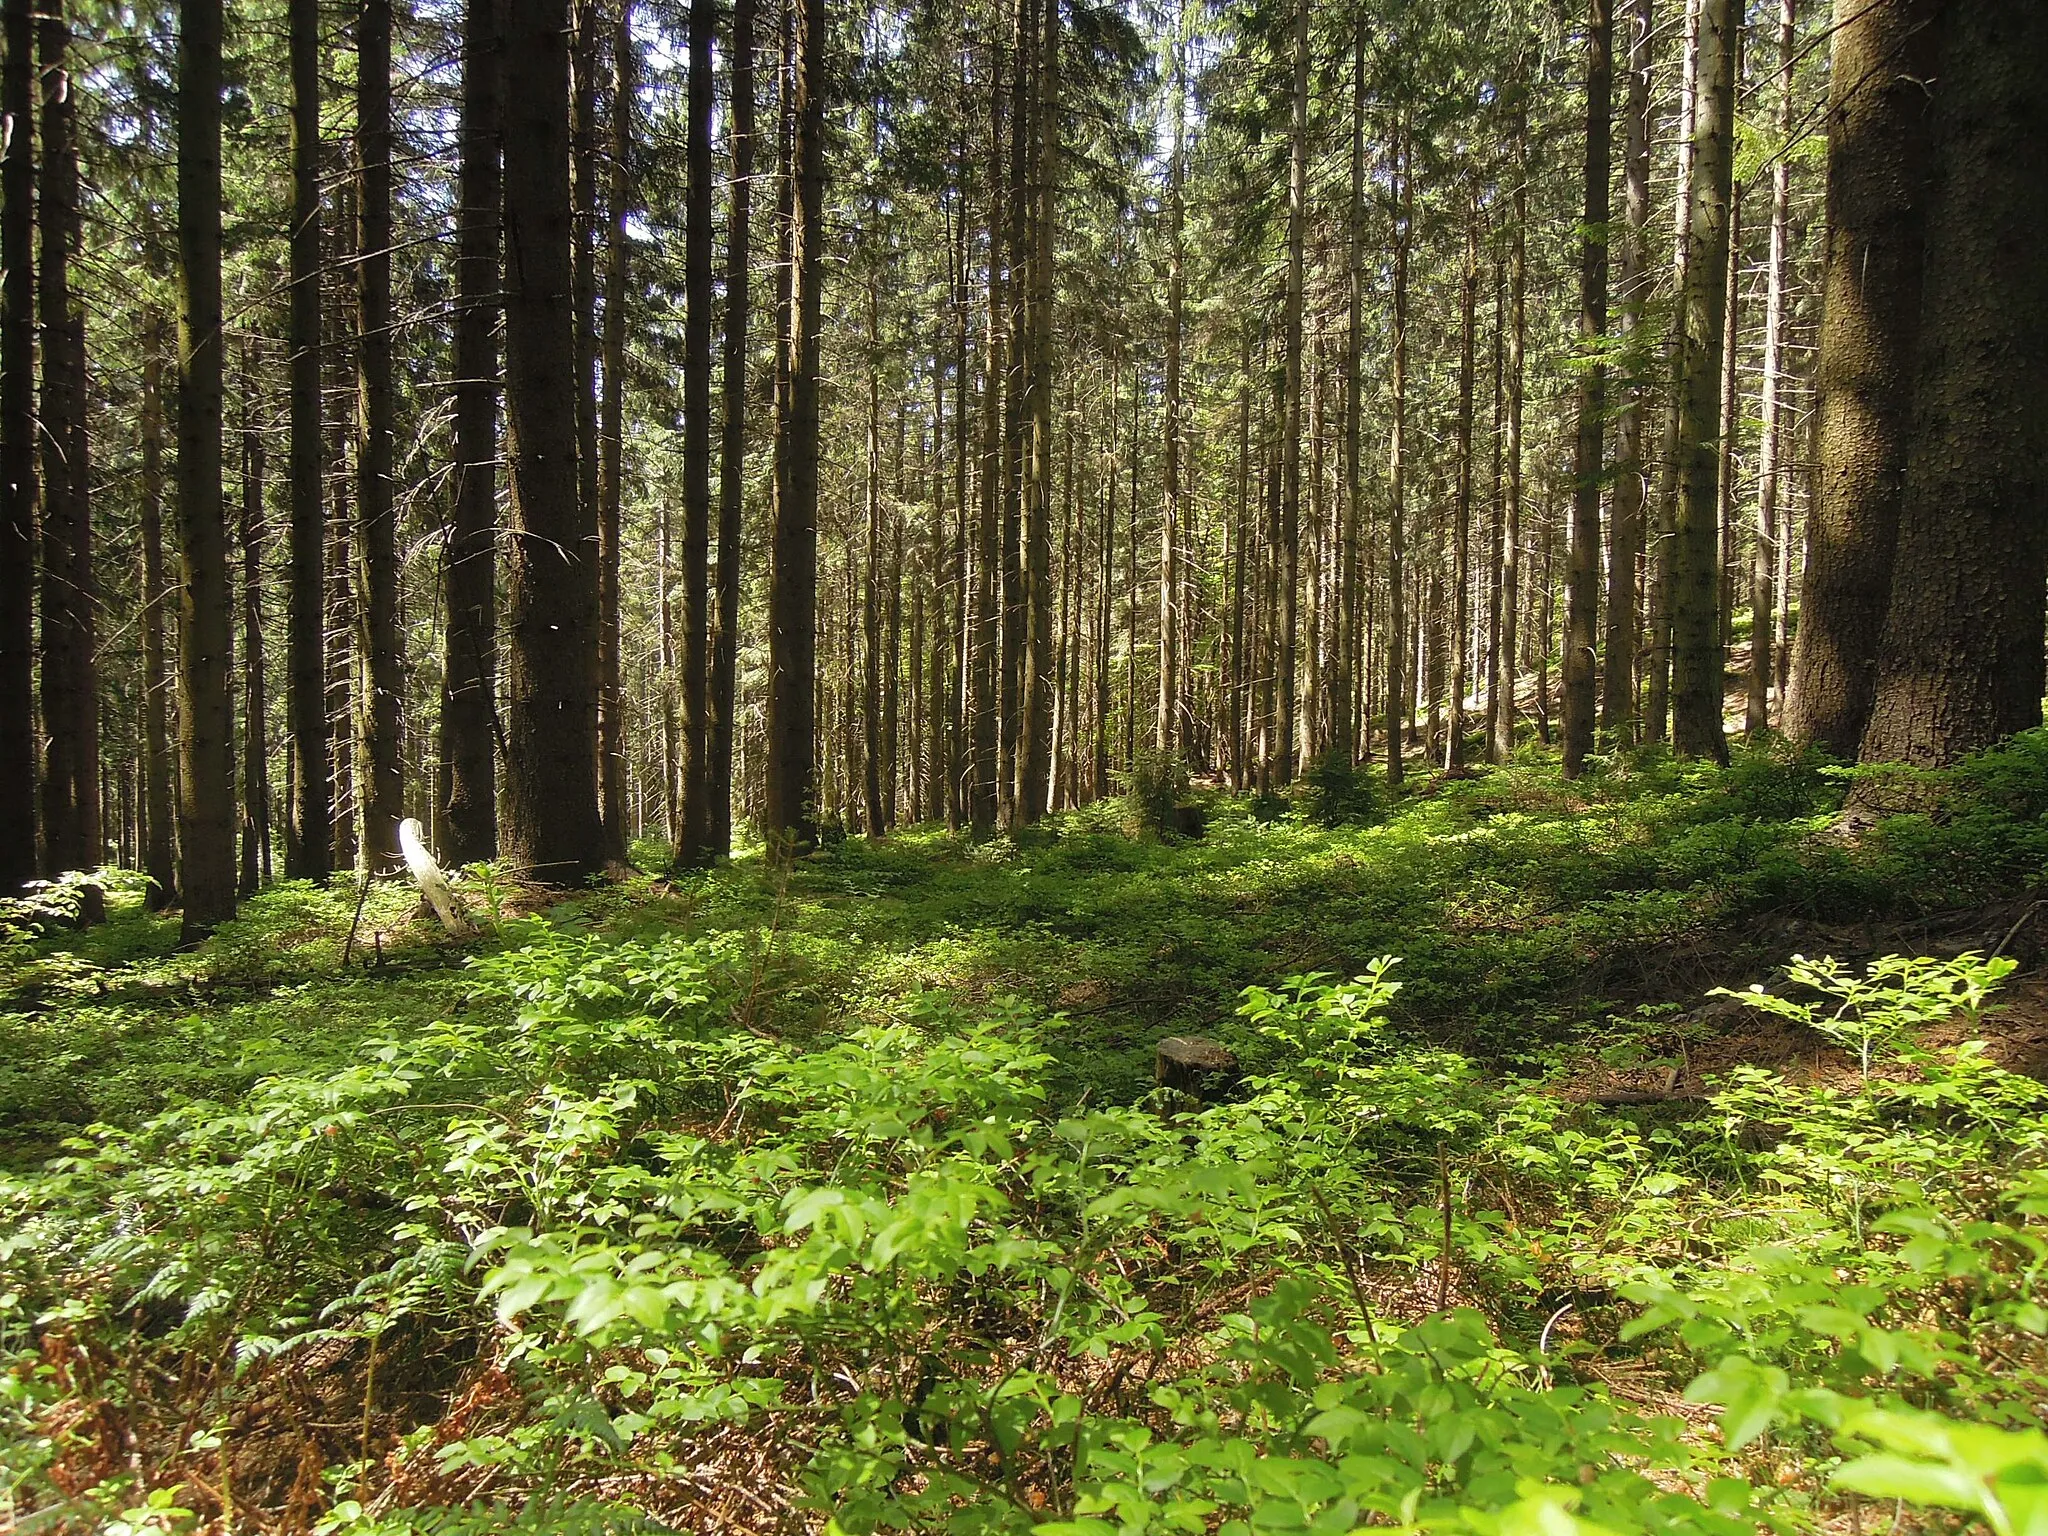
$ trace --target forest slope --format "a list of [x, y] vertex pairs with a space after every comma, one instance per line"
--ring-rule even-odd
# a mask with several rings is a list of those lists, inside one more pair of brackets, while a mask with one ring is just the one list
[[[1895, 780], [1897, 813], [1849, 843], [1827, 835], [1843, 783], [1814, 764], [1759, 751], [1723, 771], [1640, 754], [1567, 785], [1540, 762], [1422, 786], [1390, 808], [1326, 779], [1291, 804], [1216, 801], [1200, 840], [1129, 839], [1110, 805], [974, 846], [934, 833], [836, 845], [780, 875], [749, 859], [675, 884], [601, 888], [526, 917], [501, 875], [471, 870], [462, 885], [493, 931], [466, 959], [434, 941], [400, 893], [278, 886], [196, 952], [130, 904], [102, 929], [12, 945], [0, 1096], [9, 1495], [30, 1529], [220, 1529], [224, 1501], [241, 1529], [416, 1529], [580, 1528], [1011, 1530], [1348, 1529], [1371, 1518], [1475, 1530], [1557, 1528], [1570, 1508], [1610, 1529], [1728, 1530], [1822, 1522], [1899, 1466], [1827, 1485], [1843, 1458], [1880, 1451], [1922, 1469], [1904, 1495], [1937, 1504], [1974, 1485], [2010, 1515], [2048, 1460], [2034, 1415], [2043, 1395], [2041, 1090], [1956, 1040], [2001, 1032], [1979, 1006], [2011, 962], [1955, 956], [1974, 941], [2033, 959], [2032, 899], [2048, 844], [2048, 738], [2029, 737], [1953, 772]], [[1148, 1099], [1153, 1042], [1194, 1030], [1237, 1049], [1245, 1080], [1206, 1109]], [[1839, 937], [1933, 958], [1789, 987], [1774, 970], [1792, 950]], [[1748, 1013], [1696, 1007], [1711, 985], [1773, 979], [1783, 1071], [1743, 1066]], [[1918, 1413], [1992, 1424], [1974, 1441]]]

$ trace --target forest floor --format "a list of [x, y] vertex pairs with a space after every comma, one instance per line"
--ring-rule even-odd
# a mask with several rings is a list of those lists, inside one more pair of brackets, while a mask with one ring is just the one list
[[[1862, 1530], [1867, 1498], [1899, 1529], [1973, 1513], [2000, 1531], [2047, 1529], [2048, 1149], [2048, 736], [1946, 773], [1865, 786], [1859, 798], [1898, 808], [1849, 840], [1834, 834], [1848, 775], [1767, 749], [1719, 770], [1629, 753], [1568, 784], [1541, 755], [1381, 799], [1365, 776], [1325, 778], [1286, 801], [1210, 800], [1201, 838], [1146, 836], [1120, 801], [977, 844], [930, 829], [836, 844], [783, 873], [750, 858], [675, 881], [642, 877], [544, 903], [488, 867], [458, 880], [485, 936], [450, 945], [401, 886], [276, 886], [195, 951], [118, 876], [112, 920], [80, 934], [16, 910], [0, 959], [0, 1521], [55, 1531], [876, 1530], [989, 1532], [1346, 1531], [1371, 1523], [1488, 1532]], [[1240, 1065], [1199, 1104], [1154, 1090], [1156, 1043], [1189, 1033], [1221, 1041]]]

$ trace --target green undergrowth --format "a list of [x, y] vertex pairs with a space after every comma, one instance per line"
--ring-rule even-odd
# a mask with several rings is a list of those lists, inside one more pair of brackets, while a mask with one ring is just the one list
[[[113, 922], [84, 934], [39, 932], [18, 912], [0, 960], [14, 999], [0, 1022], [1, 1507], [24, 1529], [158, 1531], [234, 1528], [1038, 1532], [1346, 1532], [1369, 1524], [1487, 1532], [1808, 1530], [1880, 1501], [1884, 1519], [1975, 1518], [1997, 1532], [2047, 1532], [2048, 1102], [1978, 1047], [1925, 1048], [1926, 1023], [1996, 1007], [2003, 958], [1766, 966], [1742, 926], [1770, 914], [1842, 922], [2025, 895], [2048, 855], [2048, 741], [2033, 736], [1950, 774], [1881, 785], [1894, 813], [1853, 843], [1822, 836], [1848, 784], [1820, 765], [1761, 750], [1720, 771], [1634, 754], [1568, 786], [1538, 760], [1379, 802], [1327, 777], [1299, 812], [1266, 821], [1218, 797], [1200, 839], [1123, 836], [1114, 804], [977, 846], [931, 831], [837, 847], [782, 875], [746, 860], [670, 887], [638, 881], [515, 917], [490, 870], [463, 881], [491, 932], [467, 953], [435, 944], [396, 889], [279, 887], [193, 952], [124, 885]], [[1828, 1075], [1735, 1068], [1702, 1100], [1604, 1109], [1567, 1090], [1587, 1057], [1656, 1034], [1612, 1015], [1700, 997], [1658, 988], [1658, 950], [1720, 935], [1726, 982], [1766, 982], [1753, 1005], [1850, 1064]], [[1220, 1102], [1197, 1106], [1148, 1092], [1151, 1043], [1197, 1027], [1235, 1046], [1244, 1071]]]

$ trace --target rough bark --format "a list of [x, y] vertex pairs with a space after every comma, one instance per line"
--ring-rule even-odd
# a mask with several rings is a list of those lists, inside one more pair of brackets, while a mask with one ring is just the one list
[[2039, 259], [2048, 226], [2048, 14], [2031, 0], [1981, 0], [1949, 10], [1937, 70], [1922, 320], [1892, 594], [1879, 654], [1877, 692], [1862, 742], [1861, 759], [1939, 768], [2041, 722], [2048, 493], [2048, 270]]
[[268, 715], [263, 603], [263, 551], [266, 534], [264, 499], [266, 456], [263, 437], [253, 414], [254, 386], [246, 344], [240, 365], [243, 394], [241, 444], [242, 498], [239, 537], [242, 565], [242, 651], [239, 662], [244, 687], [241, 751], [241, 854], [238, 889], [243, 897], [251, 896], [271, 878], [268, 752]]
[[[1637, 675], [1641, 636], [1638, 569], [1644, 550], [1647, 489], [1642, 451], [1648, 405], [1642, 387], [1629, 382], [1619, 420], [1610, 510], [1605, 665], [1602, 680], [1601, 726], [1611, 743], [1630, 744], [1636, 735]], [[1624, 229], [1617, 285], [1631, 374], [1641, 363], [1641, 335], [1649, 290], [1646, 235], [1650, 197], [1650, 94], [1654, 0], [1629, 0], [1625, 23], [1628, 47], [1623, 150]]]
[[1407, 125], [1396, 129], [1398, 183], [1392, 302], [1391, 423], [1389, 458], [1390, 503], [1387, 551], [1388, 587], [1385, 720], [1388, 781], [1399, 787], [1404, 775], [1406, 694], [1405, 525], [1408, 286], [1410, 249], [1413, 236], [1413, 183]]
[[1927, 81], [1934, 76], [1944, 0], [1835, 0], [1828, 123], [1827, 235], [1819, 363], [1819, 487], [1808, 518], [1807, 548], [1784, 729], [1795, 741], [1817, 743], [1844, 759], [1857, 753], [1876, 687], [1876, 659], [1891, 590], [1922, 316], [1923, 258], [1931, 161], [1932, 112]]
[[440, 720], [443, 781], [441, 829], [445, 857], [455, 866], [494, 857], [498, 850], [495, 760], [497, 659], [496, 565], [499, 356], [497, 325], [501, 311], [501, 168], [503, 40], [499, 24], [503, 0], [470, 0], [465, 13], [463, 99], [460, 147], [455, 344], [455, 490], [445, 567], [444, 688]]
[[1669, 592], [1672, 632], [1672, 740], [1680, 754], [1727, 760], [1722, 718], [1724, 660], [1719, 613], [1719, 458], [1730, 223], [1737, 15], [1731, 0], [1702, 0], [1699, 20], [1698, 75], [1691, 172], [1686, 190], [1690, 252], [1684, 296], [1682, 393], [1678, 402], [1681, 493], [1674, 528]]
[[507, 251], [505, 298], [505, 387], [511, 526], [507, 563], [507, 734], [501, 842], [505, 856], [522, 871], [548, 884], [575, 884], [603, 867], [596, 741], [598, 614], [595, 508], [578, 493], [576, 413], [563, 409], [562, 382], [575, 366], [570, 170], [568, 19], [566, 0], [506, 0], [504, 198]]
[[0, 105], [9, 127], [0, 164], [0, 894], [11, 893], [36, 876], [37, 742], [35, 724], [34, 551], [38, 488], [35, 424], [34, 131], [35, 104], [34, 9], [28, 0], [6, 0], [0, 23], [4, 30], [5, 58], [0, 67]]
[[794, 111], [791, 296], [786, 331], [788, 386], [785, 410], [778, 422], [778, 468], [771, 549], [764, 831], [787, 853], [811, 841], [814, 813], [814, 683], [816, 648], [820, 320], [822, 315], [824, 150], [829, 38], [824, 0], [798, 0]]
[[71, 291], [70, 265], [79, 241], [80, 196], [75, 88], [67, 57], [71, 35], [59, 3], [50, 3], [38, 15], [37, 38], [41, 91], [40, 257], [37, 274], [42, 344], [42, 388], [38, 426], [42, 450], [41, 599], [41, 692], [44, 751], [41, 814], [45, 874], [96, 869], [106, 856], [100, 822], [98, 689], [95, 659], [97, 580], [94, 572], [85, 415], [85, 318]]
[[320, 18], [317, 0], [291, 0], [289, 7], [292, 196], [288, 330], [289, 417], [290, 573], [286, 670], [290, 776], [284, 867], [288, 878], [324, 880], [333, 870], [333, 757], [326, 698], [326, 550], [328, 535], [325, 504], [321, 326], [322, 209], [320, 187]]
[[230, 609], [226, 525], [222, 489], [223, 385], [221, 267], [222, 162], [221, 158], [222, 0], [186, 0], [180, 7], [177, 73], [178, 133], [179, 334], [177, 487], [180, 534], [180, 614], [178, 660], [180, 879], [185, 939], [194, 941], [233, 916], [235, 905], [235, 807], [230, 694]]
[[392, 874], [400, 861], [396, 832], [402, 815], [401, 682], [398, 623], [397, 513], [393, 491], [393, 431], [391, 249], [392, 240], [391, 9], [389, 0], [362, 0], [357, 18], [357, 291], [359, 322], [357, 388], [356, 583], [362, 682], [358, 697], [362, 843], [358, 854], [365, 870]]
[[683, 482], [681, 692], [683, 722], [681, 752], [683, 826], [675, 861], [684, 867], [703, 863], [710, 855], [708, 675], [709, 542], [711, 510], [711, 402], [713, 270], [713, 170], [712, 155], [714, 7], [711, 0], [692, 0], [689, 13], [688, 113], [683, 398], [684, 423]]
[[1278, 678], [1278, 773], [1282, 783], [1291, 781], [1297, 768], [1297, 671], [1301, 444], [1303, 413], [1303, 330], [1305, 247], [1308, 193], [1309, 0], [1295, 0], [1292, 22], [1288, 200], [1286, 228], [1286, 283], [1283, 318], [1282, 475], [1279, 547]]
[[729, 148], [731, 168], [721, 381], [724, 413], [721, 425], [718, 542], [709, 685], [710, 731], [706, 768], [707, 847], [714, 855], [730, 853], [734, 772], [735, 706], [746, 453], [751, 183], [755, 143], [754, 0], [734, 0], [729, 45]]

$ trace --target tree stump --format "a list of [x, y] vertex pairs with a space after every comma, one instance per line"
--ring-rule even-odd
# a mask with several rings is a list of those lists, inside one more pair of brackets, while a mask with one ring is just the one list
[[1175, 1036], [1161, 1040], [1155, 1049], [1155, 1079], [1159, 1087], [1200, 1101], [1233, 1081], [1239, 1065], [1236, 1054], [1215, 1040], [1200, 1036]]
[[424, 842], [424, 830], [417, 818], [405, 818], [400, 825], [400, 845], [405, 861], [419, 888], [423, 899], [433, 910], [450, 936], [459, 939], [471, 938], [475, 932], [474, 926], [463, 912], [446, 877]]

